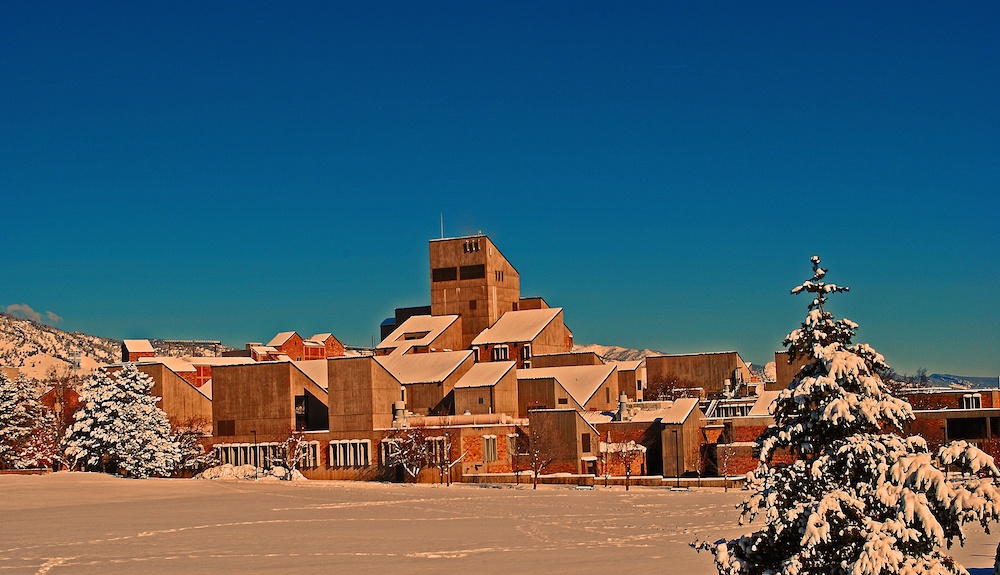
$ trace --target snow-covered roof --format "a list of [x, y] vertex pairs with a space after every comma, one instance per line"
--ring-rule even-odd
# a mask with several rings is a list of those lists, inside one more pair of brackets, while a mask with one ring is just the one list
[[634, 371], [639, 369], [642, 364], [644, 360], [636, 360], [632, 361], [617, 361], [611, 362], [608, 364], [617, 366], [619, 371]]
[[265, 355], [274, 354], [278, 352], [278, 350], [271, 346], [252, 346], [251, 349], [253, 352], [259, 355]]
[[333, 335], [332, 333], [320, 333], [312, 335], [305, 341], [309, 341], [323, 343]]
[[323, 342], [319, 341], [307, 340], [303, 340], [303, 346], [311, 348], [324, 348], [325, 346]]
[[608, 423], [614, 420], [614, 416], [611, 414], [603, 412], [591, 411], [587, 411], [580, 414], [583, 418], [583, 419], [592, 425], [604, 423]]
[[287, 332], [280, 332], [265, 345], [270, 346], [276, 347], [280, 346], [287, 342], [292, 336], [297, 333], [294, 331]]
[[586, 366], [566, 366], [543, 368], [522, 369], [517, 372], [517, 379], [555, 379], [580, 406], [585, 406], [601, 385], [617, 368], [613, 365], [590, 365]]
[[751, 409], [746, 416], [770, 416], [769, 407], [781, 392], [779, 391], [770, 391], [764, 390], [759, 393], [758, 398]]
[[654, 410], [641, 410], [632, 417], [632, 421], [639, 422], [657, 422], [675, 425], [683, 424], [698, 405], [699, 401], [697, 398], [679, 398], [673, 402], [671, 406]]
[[535, 339], [544, 328], [548, 325], [562, 312], [562, 308], [549, 308], [546, 309], [510, 311], [503, 314], [493, 326], [483, 331], [472, 341], [472, 345], [508, 343], [513, 342], [529, 342]]
[[293, 363], [299, 370], [320, 387], [324, 389], [328, 389], [328, 367], [327, 360], [323, 359], [312, 360], [294, 361]]
[[515, 366], [515, 362], [505, 361], [498, 361], [496, 362], [485, 362], [476, 364], [464, 375], [459, 380], [455, 385], [456, 389], [461, 388], [490, 387], [494, 386]]
[[459, 315], [443, 315], [439, 316], [423, 315], [416, 315], [409, 318], [400, 325], [381, 342], [377, 345], [375, 349], [392, 349], [394, 354], [404, 354], [414, 347], [428, 346], [448, 328], [458, 320]]
[[212, 393], [213, 389], [212, 385], [212, 381], [211, 379], [206, 382], [200, 387], [195, 388], [204, 395], [210, 400], [212, 399]]
[[251, 363], [255, 363], [250, 357], [229, 357], [207, 356], [184, 356], [183, 359], [193, 365], [200, 366], [213, 366], [236, 365]]
[[155, 352], [149, 340], [145, 339], [127, 339], [122, 341], [128, 351], [132, 353], [149, 352]]
[[450, 352], [422, 353], [416, 354], [378, 356], [374, 359], [403, 385], [442, 382], [449, 376], [464, 362], [472, 356], [473, 351], [454, 351]]
[[194, 365], [182, 358], [174, 357], [159, 356], [157, 357], [151, 357], [139, 358], [136, 363], [141, 364], [161, 364], [165, 366], [176, 373], [191, 372], [197, 371]]

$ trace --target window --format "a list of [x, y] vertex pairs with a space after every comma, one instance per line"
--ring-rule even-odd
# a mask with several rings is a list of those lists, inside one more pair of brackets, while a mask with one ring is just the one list
[[217, 424], [218, 429], [217, 431], [217, 435], [222, 436], [235, 436], [235, 420], [219, 420]]
[[526, 361], [531, 359], [531, 344], [524, 344], [521, 348], [520, 353], [520, 359]]
[[454, 267], [448, 267], [446, 268], [436, 268], [432, 270], [432, 282], [452, 281], [458, 279], [458, 269]]
[[470, 310], [474, 310], [477, 309], [477, 301], [475, 300], [470, 300], [469, 304], [469, 308]]
[[982, 409], [981, 400], [981, 394], [977, 393], [975, 394], [966, 394], [962, 396], [961, 405], [962, 409]]
[[330, 467], [363, 467], [371, 465], [371, 440], [331, 440], [329, 444], [329, 453]]
[[606, 402], [609, 403], [611, 402], [610, 390], [611, 389], [607, 387], [605, 388], [606, 394]]
[[427, 438], [428, 448], [428, 463], [432, 466], [438, 466], [447, 461], [446, 444], [446, 438], [443, 436], [433, 437]]
[[568, 405], [568, 398], [558, 398], [557, 403], [560, 405]]
[[215, 444], [212, 449], [220, 464], [243, 465], [254, 465], [258, 467], [268, 468], [281, 460], [283, 445], [275, 442], [267, 442], [263, 443], [229, 443]]
[[483, 462], [492, 462], [498, 460], [497, 447], [497, 437], [494, 435], [485, 435], [483, 438]]
[[480, 244], [479, 240], [466, 240], [463, 245], [463, 253], [473, 253], [479, 251]]
[[478, 279], [485, 278], [485, 265], [481, 264], [476, 265], [461, 266], [459, 269], [459, 276], [461, 280], [474, 279]]
[[478, 363], [479, 361], [480, 363], [480, 349], [477, 345], [472, 349], [474, 353], [474, 361]]
[[299, 466], [305, 468], [314, 468], [319, 466], [319, 441], [310, 441], [303, 443], [300, 447], [302, 451], [299, 457]]
[[581, 436], [581, 444], [583, 453], [591, 453], [591, 437], [590, 433], [582, 433]]
[[496, 345], [492, 350], [492, 357], [493, 361], [507, 361], [509, 358], [509, 349], [507, 345]]
[[479, 405], [483, 405], [484, 403], [484, 399], [483, 397], [479, 397], [478, 399], [478, 403]]

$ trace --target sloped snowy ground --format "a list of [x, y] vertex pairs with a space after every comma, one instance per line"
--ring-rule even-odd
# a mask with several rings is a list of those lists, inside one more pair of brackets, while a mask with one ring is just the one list
[[[0, 476], [0, 572], [7, 574], [187, 573], [196, 574], [235, 573], [440, 573], [445, 572], [551, 574], [664, 572], [708, 575], [714, 572], [710, 555], [694, 553], [687, 544], [696, 538], [732, 537], [741, 531], [734, 506], [744, 494], [711, 489], [682, 492], [644, 488], [583, 491], [553, 485], [537, 490], [470, 486], [395, 485], [336, 482], [268, 482], [180, 480], [128, 480], [93, 474], [61, 473], [45, 476]], [[952, 550], [973, 574], [985, 574], [992, 564], [997, 538], [972, 529], [966, 548]]]

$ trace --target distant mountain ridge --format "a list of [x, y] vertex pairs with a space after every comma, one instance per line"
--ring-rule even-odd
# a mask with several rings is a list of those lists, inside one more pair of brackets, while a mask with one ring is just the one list
[[640, 360], [652, 355], [664, 355], [663, 352], [648, 349], [638, 350], [613, 345], [587, 344], [573, 345], [573, 352], [594, 352], [597, 356], [606, 361], [635, 361]]
[[1000, 380], [996, 377], [985, 377], [963, 376], [948, 374], [933, 374], [929, 376], [932, 384], [936, 386], [972, 389], [981, 389], [1000, 388]]

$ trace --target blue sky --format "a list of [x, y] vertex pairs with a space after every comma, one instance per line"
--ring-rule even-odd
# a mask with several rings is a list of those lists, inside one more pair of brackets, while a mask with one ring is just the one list
[[678, 352], [737, 349], [750, 361], [766, 362], [805, 313], [805, 297], [791, 298], [787, 290], [810, 276], [809, 256], [820, 254], [833, 281], [851, 286], [852, 293], [832, 299], [830, 309], [861, 324], [859, 339], [873, 344], [897, 370], [1000, 375], [1000, 313], [995, 301], [1000, 269], [996, 231], [1000, 164], [1000, 5], [994, 2], [940, 3], [641, 3], [298, 3], [292, 7], [247, 3], [6, 4], [0, 11], [0, 187], [4, 212], [0, 308], [19, 303], [62, 316], [59, 327], [111, 337], [216, 338], [233, 345], [269, 339], [276, 331], [333, 332], [348, 344], [367, 345], [394, 307], [425, 304], [429, 298], [427, 240], [439, 235], [442, 214], [447, 235], [489, 233], [522, 275], [522, 291], [563, 307], [577, 341]]

